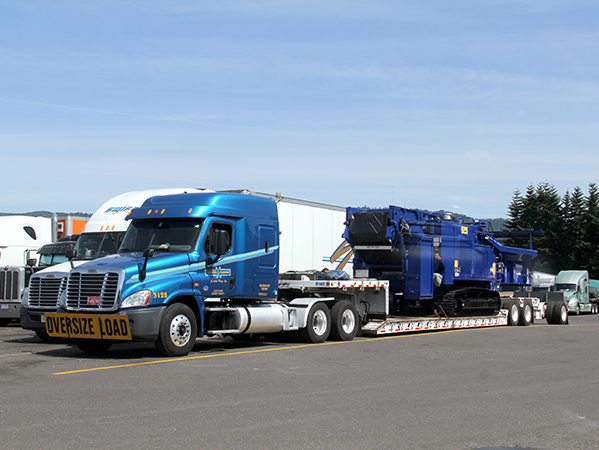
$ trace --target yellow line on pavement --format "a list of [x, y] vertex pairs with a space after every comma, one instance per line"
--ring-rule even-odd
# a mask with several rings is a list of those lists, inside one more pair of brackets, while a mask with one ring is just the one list
[[444, 333], [462, 331], [468, 328], [443, 330], [419, 334], [404, 334], [348, 341], [331, 342], [296, 345], [285, 347], [279, 347], [224, 353], [213, 354], [187, 357], [127, 364], [100, 367], [62, 372], [55, 373], [52, 375], [64, 375], [89, 372], [104, 370], [117, 369], [147, 365], [169, 363], [209, 358], [233, 356], [259, 353], [295, 349], [319, 346], [362, 343], [401, 338], [421, 336]]
[[30, 355], [35, 354], [32, 352], [25, 352], [21, 353], [13, 354], [0, 355], [0, 358], [5, 357], [19, 356], [24, 355]]

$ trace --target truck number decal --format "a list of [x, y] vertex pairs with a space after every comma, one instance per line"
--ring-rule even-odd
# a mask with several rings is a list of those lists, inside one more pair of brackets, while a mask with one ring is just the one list
[[154, 292], [153, 294], [153, 298], [156, 299], [166, 299], [168, 296], [167, 292]]

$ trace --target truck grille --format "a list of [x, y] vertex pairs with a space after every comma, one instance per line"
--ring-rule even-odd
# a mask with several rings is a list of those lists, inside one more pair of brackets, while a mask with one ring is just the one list
[[91, 273], [71, 272], [68, 277], [66, 292], [67, 298], [66, 302], [67, 309], [97, 310], [115, 310], [118, 305], [119, 281], [119, 274], [110, 272], [104, 273]]
[[12, 300], [19, 301], [20, 297], [19, 286], [20, 286], [19, 279], [19, 270], [0, 270], [0, 300]]
[[61, 285], [66, 279], [66, 277], [61, 277], [57, 278], [53, 277], [34, 277], [36, 276], [30, 278], [29, 289], [29, 306], [32, 308], [45, 308], [54, 309], [57, 307], [57, 303], [61, 290]]

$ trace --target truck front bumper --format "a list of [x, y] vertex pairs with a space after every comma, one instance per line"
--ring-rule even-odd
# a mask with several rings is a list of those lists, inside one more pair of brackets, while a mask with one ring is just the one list
[[148, 342], [155, 342], [158, 337], [161, 318], [167, 306], [162, 306], [160, 307], [156, 307], [140, 309], [126, 310], [127, 318], [128, 316], [131, 332], [132, 340]]
[[45, 325], [43, 317], [45, 313], [58, 312], [55, 310], [32, 310], [22, 306], [20, 308], [20, 323], [22, 328], [35, 331], [40, 330], [45, 330]]
[[18, 302], [0, 302], [0, 319], [19, 319], [19, 309], [21, 305], [20, 301]]
[[[67, 321], [71, 316], [75, 321], [78, 318], [87, 316], [118, 317], [126, 317], [129, 324], [130, 336], [132, 341], [151, 342], [155, 342], [158, 337], [161, 319], [167, 306], [121, 310], [116, 312], [98, 311], [80, 311], [66, 310], [60, 307], [57, 312], [62, 316], [66, 315]], [[95, 339], [100, 339], [100, 334], [96, 337], [94, 332], [86, 336], [80, 335], [73, 335], [72, 332], [65, 332], [64, 328], [59, 336], [75, 338], [77, 336]], [[55, 336], [54, 331], [47, 329], [48, 332], [51, 336]], [[115, 334], [111, 339], [115, 339]], [[130, 339], [127, 336], [126, 340]]]

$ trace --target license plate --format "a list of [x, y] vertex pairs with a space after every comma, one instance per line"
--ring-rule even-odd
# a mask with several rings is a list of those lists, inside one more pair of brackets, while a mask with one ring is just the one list
[[121, 340], [131, 340], [128, 317], [124, 315], [75, 314], [55, 313], [45, 313], [45, 319], [46, 331], [49, 336], [56, 337], [96, 339]]

